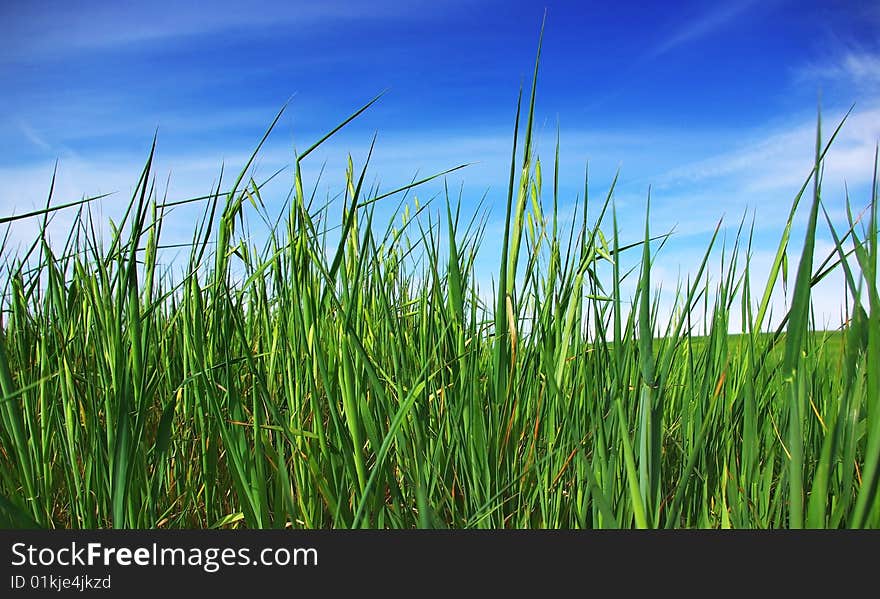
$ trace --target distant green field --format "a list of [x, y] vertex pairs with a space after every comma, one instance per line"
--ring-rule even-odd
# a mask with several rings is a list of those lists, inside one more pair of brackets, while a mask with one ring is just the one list
[[[815, 346], [817, 353], [828, 359], [842, 359], [844, 350], [845, 332], [841, 330], [810, 330], [807, 342]], [[776, 335], [772, 333], [758, 333], [753, 335], [774, 348], [769, 353], [781, 361], [785, 345], [785, 334]], [[746, 351], [753, 339], [752, 335], [730, 333], [727, 337], [728, 348], [731, 353]], [[694, 336], [687, 341], [695, 348], [702, 347], [708, 342], [709, 338], [701, 336]]]
[[[863, 222], [837, 232], [826, 218], [816, 177], [833, 136], [819, 129], [815, 165], [791, 207], [769, 279], [753, 280], [742, 256], [752, 240], [742, 231], [722, 274], [710, 284], [705, 270], [716, 240], [713, 235], [698, 273], [679, 292], [675, 316], [660, 322], [650, 262], [659, 243], [648, 230], [620, 235], [612, 194], [588, 200], [597, 219], [588, 223], [582, 208], [570, 228], [559, 226], [558, 157], [542, 164], [532, 150], [535, 88], [516, 119], [504, 232], [494, 298], [488, 306], [473, 274], [485, 228], [451, 201], [417, 205], [402, 190], [382, 195], [365, 185], [367, 166], [348, 165], [343, 211], [314, 197], [298, 168], [316, 146], [298, 154], [290, 203], [270, 212], [247, 169], [203, 199], [204, 217], [194, 225], [183, 276], [158, 266], [168, 206], [155, 190], [150, 156], [123, 221], [102, 242], [84, 200], [67, 243], [50, 245], [44, 233], [19, 252], [3, 249], [2, 331], [0, 345], [0, 527], [183, 527], [721, 528], [880, 527], [880, 302], [877, 281], [877, 194]], [[816, 333], [810, 310], [811, 289], [831, 270], [842, 271], [854, 305], [842, 331]], [[770, 298], [780, 284], [797, 206], [809, 213], [804, 254], [792, 257], [790, 309], [777, 335], [768, 331]], [[634, 295], [621, 292], [623, 252], [641, 256]], [[837, 242], [832, 256], [813, 256], [819, 227], [828, 227]], [[266, 244], [253, 243], [244, 213], [271, 225]], [[374, 218], [378, 203], [397, 205], [393, 220], [379, 224]], [[733, 314], [744, 316], [744, 334], [729, 334]], [[53, 203], [29, 217], [43, 221], [61, 204]]]

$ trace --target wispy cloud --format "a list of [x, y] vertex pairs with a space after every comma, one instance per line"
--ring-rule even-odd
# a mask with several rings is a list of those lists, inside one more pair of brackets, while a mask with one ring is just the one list
[[[73, 50], [102, 48], [188, 36], [213, 34], [251, 29], [258, 33], [267, 28], [294, 24], [298, 34], [321, 25], [338, 25], [345, 22], [387, 19], [422, 19], [434, 17], [450, 6], [424, 0], [410, 0], [403, 8], [400, 3], [387, 0], [364, 2], [357, 0], [300, 1], [282, 2], [271, 0], [255, 0], [245, 3], [229, 0], [213, 1], [208, 10], [203, 2], [175, 0], [158, 0], [146, 3], [90, 1], [73, 3], [63, 2], [8, 4], [0, 12], [7, 24], [6, 58], [46, 56]], [[46, 18], [47, 13], [53, 14], [51, 19]]]
[[26, 122], [22, 120], [23, 121], [19, 121], [19, 130], [24, 137], [28, 141], [38, 148], [45, 151], [53, 151], [52, 146]]
[[798, 82], [821, 86], [833, 86], [848, 89], [852, 93], [862, 95], [876, 95], [880, 90], [880, 52], [861, 49], [846, 49], [840, 53], [835, 60], [827, 60], [821, 63], [811, 62], [800, 67], [796, 72], [796, 78]]
[[740, 0], [735, 2], [721, 3], [711, 10], [705, 13], [688, 18], [684, 17], [680, 27], [654, 47], [647, 55], [651, 58], [656, 58], [680, 46], [707, 36], [721, 29], [753, 6], [757, 4], [758, 0]]
[[[692, 184], [727, 178], [737, 182], [739, 187], [746, 193], [796, 189], [809, 173], [814, 159], [816, 124], [813, 119], [763, 134], [746, 135], [737, 148], [670, 170], [658, 179], [658, 184], [667, 187], [685, 183]], [[880, 137], [880, 101], [869, 106], [858, 107], [847, 120], [826, 157], [824, 180], [827, 185], [841, 189], [844, 181], [851, 185], [868, 184], [873, 176], [872, 165], [875, 145]], [[823, 131], [826, 141], [843, 116], [839, 111], [823, 114]]]

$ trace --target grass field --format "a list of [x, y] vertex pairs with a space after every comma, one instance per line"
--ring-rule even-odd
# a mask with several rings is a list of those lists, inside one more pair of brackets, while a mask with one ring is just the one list
[[[407, 187], [384, 195], [364, 184], [368, 165], [350, 167], [341, 185], [344, 207], [317, 199], [298, 168], [319, 143], [296, 156], [292, 195], [280, 210], [270, 211], [247, 169], [195, 203], [205, 208], [179, 271], [160, 265], [164, 219], [172, 206], [157, 193], [150, 156], [125, 216], [106, 240], [90, 216], [91, 199], [63, 208], [78, 214], [67, 243], [49, 245], [45, 233], [15, 252], [3, 245], [2, 331], [0, 345], [0, 525], [11, 527], [395, 527], [508, 528], [567, 527], [856, 528], [880, 526], [880, 300], [877, 282], [877, 187], [864, 217], [837, 231], [823, 209], [819, 172], [836, 130], [817, 129], [815, 166], [794, 198], [769, 279], [750, 278], [751, 231], [742, 226], [717, 278], [706, 275], [718, 232], [708, 242], [701, 268], [679, 286], [676, 311], [660, 320], [651, 261], [666, 237], [650, 232], [647, 208], [644, 231], [620, 233], [611, 189], [562, 227], [557, 189], [558, 155], [542, 164], [533, 153], [534, 86], [516, 115], [501, 256], [478, 255], [485, 227], [451, 199], [417, 205]], [[810, 308], [811, 288], [835, 269], [844, 273], [850, 314], [842, 331], [817, 332]], [[778, 329], [768, 328], [771, 295], [779, 292], [790, 259], [791, 307]], [[797, 210], [809, 213], [803, 253], [789, 257], [794, 216]], [[478, 289], [475, 262], [498, 260], [494, 290]], [[830, 231], [837, 245], [831, 256], [813, 255], [817, 230]], [[253, 243], [244, 213], [268, 224], [266, 243]], [[62, 204], [51, 202], [37, 214], [2, 218], [10, 226], [24, 217], [46, 221]], [[398, 206], [389, 222], [373, 219], [379, 206]], [[621, 268], [623, 255], [641, 256], [635, 270]], [[736, 336], [728, 331], [732, 314], [746, 323]]]

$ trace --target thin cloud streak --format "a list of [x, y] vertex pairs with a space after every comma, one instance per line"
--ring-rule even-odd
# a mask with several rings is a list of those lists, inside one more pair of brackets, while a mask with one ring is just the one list
[[745, 0], [743, 1], [726, 4], [687, 22], [683, 26], [652, 49], [648, 56], [650, 58], [656, 58], [684, 44], [698, 40], [722, 28], [758, 3], [757, 0]]
[[[10, 34], [5, 51], [6, 59], [19, 58], [29, 59], [69, 51], [109, 48], [181, 37], [247, 30], [256, 30], [283, 25], [297, 25], [298, 31], [323, 25], [337, 25], [342, 22], [399, 19], [435, 19], [440, 12], [437, 4], [426, 0], [411, 0], [404, 10], [394, 1], [362, 2], [355, 0], [334, 0], [323, 2], [298, 2], [278, 3], [271, 0], [255, 0], [246, 4], [227, 0], [212, 3], [210, 10], [205, 10], [203, 2], [192, 2], [160, 0], [152, 3], [64, 2], [49, 2], [47, 6], [17, 6], [4, 15]], [[46, 19], [47, 12], [54, 14], [51, 20]], [[443, 10], [451, 8], [447, 2]]]

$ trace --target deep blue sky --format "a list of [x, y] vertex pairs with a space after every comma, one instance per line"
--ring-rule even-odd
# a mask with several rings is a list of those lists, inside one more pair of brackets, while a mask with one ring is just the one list
[[866, 204], [874, 145], [880, 135], [880, 7], [874, 2], [781, 0], [716, 2], [514, 2], [506, 1], [248, 2], [3, 2], [0, 7], [5, 39], [0, 55], [0, 213], [21, 212], [43, 202], [55, 158], [60, 159], [59, 202], [98, 192], [120, 192], [101, 208], [109, 213], [124, 202], [158, 126], [160, 175], [171, 173], [171, 196], [200, 195], [210, 188], [223, 161], [233, 167], [249, 152], [280, 106], [292, 96], [291, 104], [263, 157], [258, 175], [290, 161], [293, 147], [303, 148], [378, 92], [388, 90], [379, 103], [312, 160], [310, 175], [328, 160], [327, 190], [336, 189], [347, 152], [361, 161], [373, 131], [380, 131], [373, 176], [383, 189], [466, 161], [479, 163], [450, 177], [451, 184], [463, 184], [466, 208], [489, 190], [489, 233], [504, 214], [498, 202], [504, 191], [516, 96], [520, 84], [529, 85], [540, 24], [546, 5], [547, 17], [538, 99], [539, 150], [549, 162], [558, 122], [561, 130], [564, 206], [574, 204], [585, 164], [589, 159], [595, 193], [603, 192], [617, 167], [623, 168], [617, 201], [624, 226], [637, 231], [649, 183], [654, 186], [655, 228], [677, 227], [678, 239], [668, 249], [669, 278], [674, 280], [723, 214], [734, 224], [745, 210], [754, 210], [758, 220], [758, 252], [771, 252], [791, 199], [809, 171], [819, 91], [827, 129], [854, 102], [857, 107], [829, 161], [825, 184], [832, 213], [841, 214], [843, 181], [850, 185], [856, 205]]

